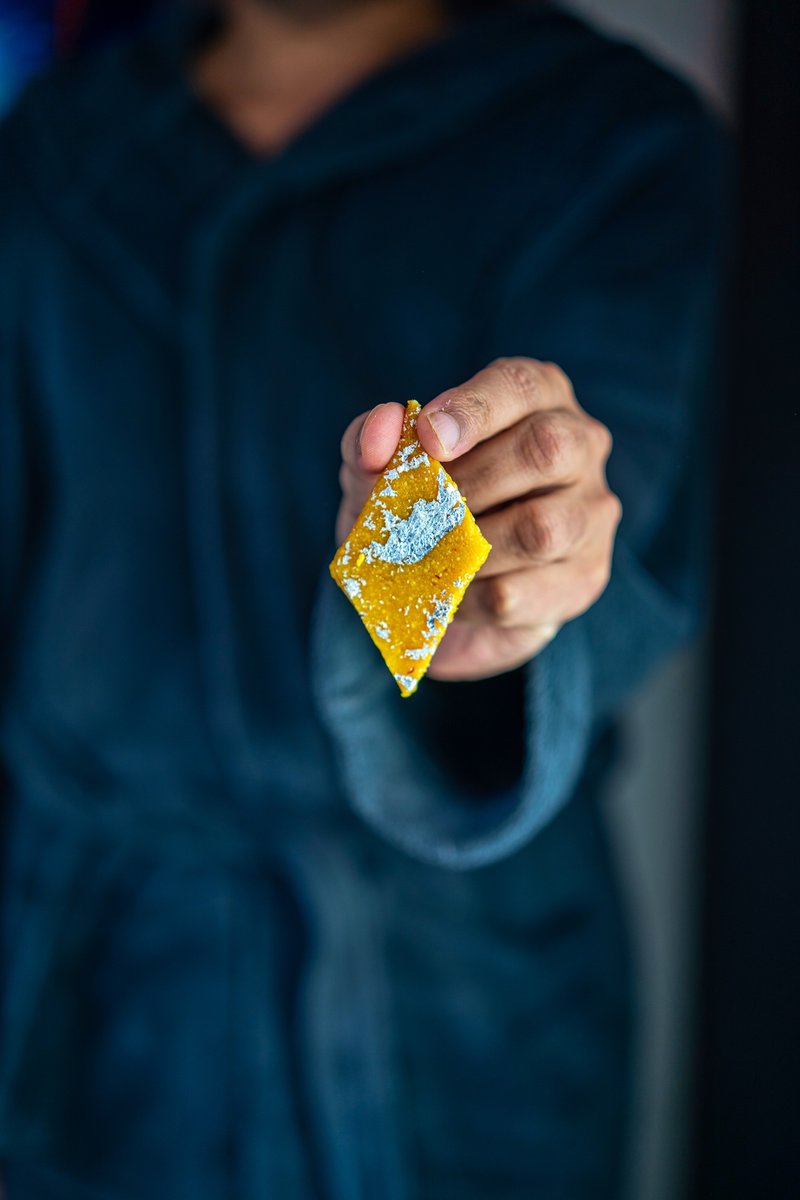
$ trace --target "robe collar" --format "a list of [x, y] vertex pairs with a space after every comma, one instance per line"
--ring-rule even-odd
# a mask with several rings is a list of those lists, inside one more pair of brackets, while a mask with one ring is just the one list
[[273, 203], [407, 159], [450, 137], [499, 106], [525, 102], [575, 66], [581, 48], [596, 55], [596, 40], [574, 35], [585, 27], [546, 4], [495, 12], [466, 22], [440, 40], [410, 54], [358, 85], [277, 156], [259, 158], [247, 152], [190, 89], [186, 66], [199, 19], [181, 4], [160, 18], [137, 40], [120, 43], [83, 63], [60, 69], [35, 85], [19, 111], [16, 131], [21, 155], [39, 193], [73, 237], [124, 286], [147, 316], [170, 328], [209, 256], [221, 257], [236, 232]]

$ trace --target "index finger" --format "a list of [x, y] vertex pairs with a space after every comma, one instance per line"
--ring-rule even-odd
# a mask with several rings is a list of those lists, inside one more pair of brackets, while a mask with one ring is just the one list
[[340, 449], [343, 462], [361, 479], [374, 481], [374, 477], [385, 468], [397, 447], [403, 427], [404, 406], [395, 402], [385, 402], [375, 406], [372, 410], [353, 418], [342, 436]]
[[439, 460], [447, 461], [456, 458], [477, 444], [512, 426], [534, 411], [577, 407], [568, 377], [554, 364], [526, 358], [498, 358], [462, 385], [443, 392], [424, 406], [417, 419], [417, 434], [424, 449]]

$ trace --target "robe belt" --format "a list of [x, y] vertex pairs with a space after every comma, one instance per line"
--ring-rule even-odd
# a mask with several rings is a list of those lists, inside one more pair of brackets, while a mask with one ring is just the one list
[[[25, 790], [12, 794], [11, 806], [22, 806], [28, 857], [23, 874], [30, 877], [11, 944], [0, 1057], [0, 1154], [34, 1155], [47, 1152], [48, 1127], [24, 1098], [30, 1095], [27, 1071], [45, 1008], [69, 970], [92, 969], [87, 957], [106, 914], [99, 900], [147, 851], [151, 857], [212, 856], [244, 898], [266, 873], [286, 879], [309, 932], [298, 1010], [297, 1085], [306, 1097], [312, 1153], [330, 1200], [361, 1200], [379, 1185], [383, 1200], [407, 1200], [407, 1165], [397, 1139], [398, 1114], [394, 1108], [391, 1005], [384, 950], [385, 905], [392, 903], [375, 863], [376, 842], [355, 818], [329, 814], [316, 820], [306, 812], [270, 814], [270, 836], [256, 845], [220, 814], [202, 813], [192, 825], [176, 820], [177, 803], [170, 814], [135, 810], [133, 794], [120, 792], [101, 801], [42, 758], [36, 780], [26, 763]], [[242, 939], [238, 947], [239, 1007], [231, 1023], [242, 1032], [241, 1052], [247, 1054], [247, 1031], [254, 1020], [253, 1005], [266, 1002], [258, 983], [264, 972], [261, 941]], [[247, 1105], [254, 1116], [269, 1109], [272, 1078], [250, 1080]]]

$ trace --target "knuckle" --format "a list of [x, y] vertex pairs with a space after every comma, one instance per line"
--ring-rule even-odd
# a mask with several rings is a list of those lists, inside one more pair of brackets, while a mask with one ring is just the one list
[[569, 458], [572, 433], [567, 423], [555, 413], [540, 413], [525, 423], [520, 441], [520, 454], [527, 470], [538, 475], [551, 476], [562, 470]]
[[526, 402], [531, 403], [541, 394], [548, 377], [544, 365], [537, 360], [520, 357], [503, 357], [495, 360], [493, 364], [508, 388]]
[[572, 413], [579, 409], [571, 379], [559, 365], [550, 361], [541, 364], [550, 393], [554, 396], [559, 398], [559, 404]]
[[613, 531], [617, 528], [622, 518], [623, 510], [621, 500], [614, 492], [607, 490], [602, 499], [602, 505], [604, 514], [607, 521]]
[[537, 422], [533, 419], [529, 419], [520, 426], [517, 442], [517, 451], [521, 464], [526, 475], [537, 475], [541, 473], [542, 467], [542, 455], [537, 426]]
[[614, 531], [622, 519], [622, 503], [619, 497], [606, 486], [596, 501], [601, 527]]
[[604, 461], [608, 460], [613, 448], [613, 437], [608, 427], [597, 419], [590, 418], [590, 431], [598, 452]]
[[568, 377], [561, 367], [557, 364], [551, 361], [545, 361], [539, 364], [545, 376], [552, 386], [556, 387], [560, 390], [572, 391], [572, 386]]
[[610, 576], [610, 564], [604, 557], [592, 565], [587, 571], [583, 581], [584, 610], [589, 608], [598, 600], [605, 590], [608, 584]]
[[514, 600], [513, 589], [507, 576], [496, 576], [485, 580], [484, 602], [486, 609], [495, 622], [502, 625], [510, 621], [514, 608]]
[[549, 559], [553, 557], [557, 549], [558, 539], [556, 524], [552, 517], [531, 506], [522, 506], [513, 525], [515, 549], [521, 558]]

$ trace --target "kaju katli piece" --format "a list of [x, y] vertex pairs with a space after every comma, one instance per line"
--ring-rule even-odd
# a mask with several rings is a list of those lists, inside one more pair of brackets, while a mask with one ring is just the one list
[[413, 399], [407, 405], [401, 438], [394, 456], [377, 481], [352, 530], [330, 564], [331, 574], [353, 604], [405, 698], [415, 691], [469, 585], [492, 549], [481, 533], [458, 487], [441, 464], [423, 451], [416, 437], [416, 420], [421, 406]]

